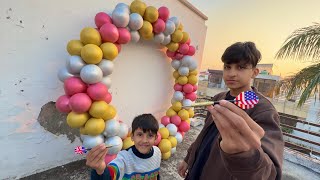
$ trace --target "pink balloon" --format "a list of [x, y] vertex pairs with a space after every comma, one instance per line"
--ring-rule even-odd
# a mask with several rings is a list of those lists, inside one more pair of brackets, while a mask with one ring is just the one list
[[168, 8], [164, 6], [160, 7], [158, 10], [159, 14], [159, 18], [163, 20], [163, 21], [167, 21], [167, 20], [169, 17], [170, 13]]
[[86, 92], [87, 86], [81, 79], [82, 78], [75, 77], [71, 77], [67, 79], [64, 82], [64, 90], [66, 94], [66, 95], [71, 96], [77, 93], [79, 93]]
[[108, 103], [109, 105], [112, 100], [112, 95], [109, 93], [108, 92], [104, 98], [104, 101]]
[[186, 132], [190, 130], [190, 124], [188, 122], [184, 121], [182, 121], [179, 126], [179, 128], [178, 126], [179, 131]]
[[57, 109], [61, 112], [67, 113], [71, 112], [71, 110], [69, 106], [69, 96], [65, 95], [60, 96], [57, 100], [56, 103], [56, 105], [55, 103]]
[[171, 119], [171, 123], [175, 124], [178, 128], [179, 124], [180, 126], [181, 120], [180, 116], [176, 115], [173, 116], [169, 119]]
[[157, 138], [154, 144], [156, 146], [160, 143], [161, 139], [162, 138], [160, 133], [158, 131], [157, 134]]
[[163, 116], [161, 119], [161, 124], [164, 124], [162, 125], [167, 126], [170, 122], [170, 117], [166, 116]]
[[191, 39], [189, 38], [186, 43], [186, 44], [190, 45], [191, 41]]
[[122, 48], [121, 44], [115, 43], [114, 43], [116, 46], [118, 50], [118, 53], [120, 53]]
[[119, 34], [118, 30], [116, 26], [110, 23], [107, 23], [105, 24], [101, 27], [99, 31], [102, 38], [103, 42], [110, 42], [114, 43], [115, 42], [119, 39]]
[[189, 84], [185, 84], [184, 86], [183, 84], [183, 92], [188, 93], [192, 93], [193, 91], [193, 85]]
[[105, 157], [105, 159], [104, 159], [106, 164], [108, 164], [117, 157], [117, 154], [109, 155], [108, 153]]
[[190, 101], [195, 101], [197, 99], [197, 95], [193, 92], [191, 93], [185, 94], [185, 98], [188, 99], [192, 100]]
[[185, 132], [178, 131], [178, 134], [179, 132], [182, 136], [183, 138], [185, 134]]
[[175, 56], [175, 52], [171, 52], [168, 48], [166, 52], [166, 53], [168, 57], [173, 58]]
[[108, 23], [112, 23], [112, 21], [111, 17], [107, 14], [103, 12], [100, 12], [96, 14], [95, 19], [95, 23], [98, 28], [102, 27], [104, 24]]
[[88, 111], [89, 110], [92, 103], [92, 102], [89, 96], [85, 93], [78, 93], [74, 95], [70, 98], [70, 99], [69, 103], [71, 110], [77, 113], [83, 113]]
[[119, 39], [118, 39], [117, 43], [122, 44], [128, 44], [126, 43], [130, 42], [131, 38], [131, 35], [128, 29], [126, 28], [118, 28], [119, 35]]
[[104, 100], [106, 96], [108, 93], [108, 88], [102, 83], [95, 83], [97, 84], [93, 84], [88, 87], [87, 92], [87, 93], [91, 99], [97, 101]]
[[157, 21], [153, 23], [153, 31], [156, 33], [160, 33], [164, 31], [165, 29], [166, 24], [165, 24], [164, 20], [160, 19], [157, 20]]
[[177, 91], [182, 91], [183, 90], [183, 86], [177, 83], [174, 85], [174, 90]]
[[191, 45], [189, 48], [188, 56], [189, 54], [189, 56], [193, 56], [194, 55], [196, 50], [194, 46]]
[[185, 44], [180, 44], [179, 48], [179, 52], [183, 54], [184, 55], [186, 55], [189, 51], [189, 45]]
[[184, 55], [178, 52], [176, 53], [174, 58], [177, 60], [181, 60], [182, 59]]
[[193, 92], [197, 91], [198, 90], [198, 86], [197, 85], [193, 85]]

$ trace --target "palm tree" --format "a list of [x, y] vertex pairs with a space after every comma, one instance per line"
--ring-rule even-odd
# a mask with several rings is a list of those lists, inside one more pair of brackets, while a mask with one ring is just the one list
[[314, 63], [312, 65], [303, 69], [299, 72], [293, 75], [286, 78], [280, 82], [279, 86], [284, 89], [287, 94], [287, 98], [291, 97], [298, 91], [302, 91], [302, 93], [298, 105], [300, 107], [304, 104], [309, 97], [313, 95], [315, 96], [319, 93], [320, 77], [320, 24], [316, 23], [310, 26], [299, 29], [295, 31], [289, 36], [281, 47], [276, 54], [276, 59], [310, 60]]

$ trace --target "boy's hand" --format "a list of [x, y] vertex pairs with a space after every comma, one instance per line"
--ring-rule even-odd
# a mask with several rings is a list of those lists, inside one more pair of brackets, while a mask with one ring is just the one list
[[87, 156], [86, 157], [86, 165], [96, 170], [97, 174], [102, 175], [106, 167], [106, 165], [104, 159], [107, 153], [107, 149], [104, 143], [97, 146], [90, 150]]
[[186, 173], [188, 166], [188, 164], [184, 161], [183, 161], [179, 164], [178, 169], [178, 173], [181, 177], [185, 178], [186, 177]]
[[220, 147], [225, 153], [232, 154], [248, 151], [254, 149], [258, 149], [261, 145], [261, 139], [264, 135], [264, 131], [254, 120], [250, 118], [248, 114], [232, 103], [224, 100], [223, 99], [220, 103], [214, 106], [209, 106], [207, 107], [210, 112], [217, 127], [221, 135], [222, 139], [220, 143]]

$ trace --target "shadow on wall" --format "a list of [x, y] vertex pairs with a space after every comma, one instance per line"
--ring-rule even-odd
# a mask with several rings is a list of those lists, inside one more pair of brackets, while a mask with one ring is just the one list
[[66, 121], [67, 114], [62, 113], [57, 110], [55, 106], [55, 102], [50, 101], [52, 102], [49, 102], [43, 106], [42, 107], [39, 115], [37, 119], [41, 126], [46, 130], [58, 136], [61, 135], [66, 135], [68, 139], [72, 142], [74, 142], [75, 138], [80, 136], [79, 129], [79, 128], [74, 129], [69, 127]]

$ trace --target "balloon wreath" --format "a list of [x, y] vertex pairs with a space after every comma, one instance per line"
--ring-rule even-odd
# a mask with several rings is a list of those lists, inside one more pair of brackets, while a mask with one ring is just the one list
[[121, 149], [125, 149], [133, 145], [131, 139], [128, 125], [118, 120], [116, 116], [117, 112], [115, 107], [111, 105], [112, 97], [108, 90], [111, 86], [111, 80], [109, 75], [113, 72], [114, 66], [113, 61], [121, 50], [121, 45], [131, 42], [138, 42], [141, 36], [144, 40], [154, 40], [155, 42], [167, 47], [166, 55], [172, 59], [171, 65], [175, 70], [172, 75], [175, 78], [174, 93], [171, 101], [172, 105], [161, 119], [160, 128], [158, 132], [158, 138], [155, 145], [159, 147], [162, 153], [162, 159], [168, 159], [176, 150], [177, 143], [181, 143], [185, 133], [190, 129], [190, 120], [194, 115], [193, 109], [183, 107], [191, 104], [197, 97], [196, 93], [197, 89], [197, 61], [192, 57], [195, 53], [195, 48], [190, 43], [189, 33], [183, 31], [183, 26], [176, 17], [169, 18], [169, 9], [163, 6], [158, 9], [152, 6], [148, 6], [140, 0], [134, 0], [130, 6], [123, 3], [117, 4], [111, 16], [101, 11], [94, 18], [97, 28], [87, 27], [83, 29], [80, 34], [80, 40], [70, 40], [67, 45], [67, 50], [70, 55], [65, 67], [59, 70], [58, 77], [64, 84], [65, 95], [60, 96], [57, 100], [56, 105], [57, 109], [62, 112], [67, 113], [67, 124], [72, 128], [80, 128], [80, 132], [84, 147], [91, 148], [104, 142], [111, 146], [106, 157], [107, 162], [111, 161]]

